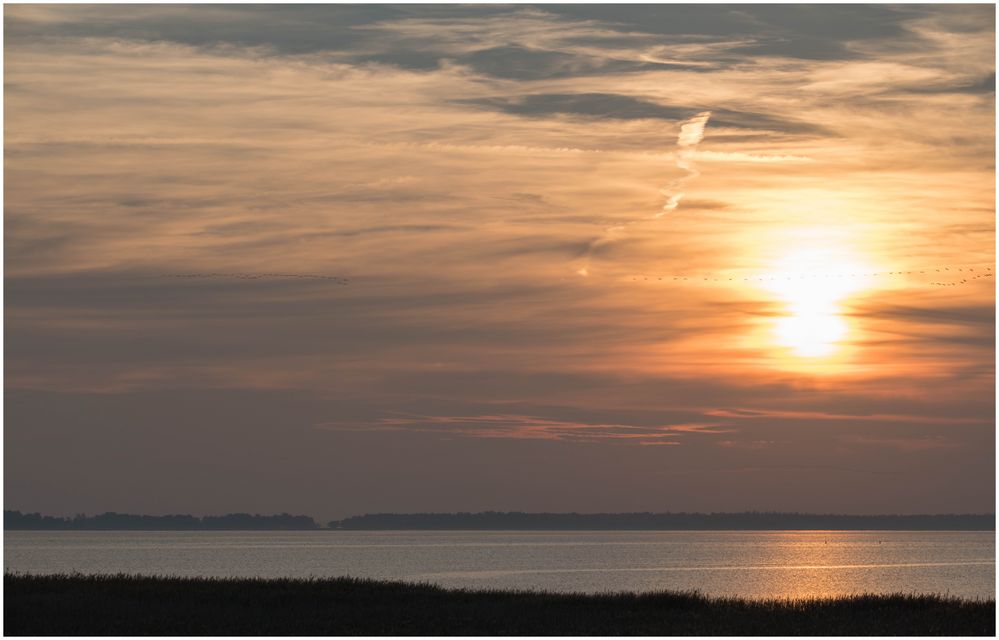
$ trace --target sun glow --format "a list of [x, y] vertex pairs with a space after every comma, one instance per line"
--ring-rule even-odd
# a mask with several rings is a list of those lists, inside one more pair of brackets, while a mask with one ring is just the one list
[[839, 342], [847, 333], [847, 326], [843, 319], [832, 312], [810, 310], [782, 318], [777, 321], [775, 331], [780, 345], [792, 348], [796, 355], [807, 357], [819, 357], [829, 355], [835, 351]]
[[775, 266], [774, 273], [767, 282], [767, 288], [778, 296], [784, 304], [784, 312], [774, 321], [773, 336], [777, 345], [786, 349], [795, 356], [805, 358], [821, 358], [831, 356], [839, 350], [849, 335], [850, 327], [843, 314], [842, 303], [850, 295], [866, 285], [863, 273], [867, 271], [857, 259], [839, 247], [815, 247], [796, 250], [782, 258]]

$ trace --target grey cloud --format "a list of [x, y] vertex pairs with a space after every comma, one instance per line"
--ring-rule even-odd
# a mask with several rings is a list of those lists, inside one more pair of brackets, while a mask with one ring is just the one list
[[464, 100], [460, 103], [479, 106], [511, 114], [532, 117], [542, 117], [554, 115], [565, 115], [592, 118], [608, 118], [626, 120], [644, 119], [679, 120], [704, 110], [712, 111], [711, 126], [717, 127], [772, 130], [785, 133], [814, 134], [828, 133], [822, 126], [759, 113], [698, 105], [666, 105], [626, 95], [607, 93], [540, 93], [514, 97], [495, 97]]
[[227, 237], [239, 237], [248, 234], [265, 233], [270, 232], [279, 233], [284, 229], [284, 225], [272, 221], [254, 220], [250, 220], [207, 225], [195, 233], [197, 235]]
[[564, 225], [569, 224], [576, 225], [605, 226], [611, 223], [611, 218], [604, 216], [562, 215], [526, 215], [508, 218], [507, 221], [513, 223], [527, 223], [549, 225]]
[[866, 348], [904, 350], [906, 360], [915, 363], [935, 363], [943, 358], [951, 363], [950, 377], [955, 380], [964, 378], [982, 380], [994, 378], [995, 310], [992, 305], [939, 305], [934, 307], [875, 303], [855, 306], [850, 313], [862, 322], [858, 342]]
[[[647, 335], [647, 339], [665, 339], [676, 330], [651, 323], [644, 327], [631, 326], [628, 332], [607, 330], [605, 324], [591, 321], [604, 315], [609, 323], [620, 310], [589, 308], [587, 293], [564, 286], [513, 284], [423, 282], [420, 287], [356, 277], [347, 288], [319, 279], [279, 278], [253, 280], [226, 278], [163, 278], [154, 273], [99, 272], [56, 276], [8, 277], [5, 288], [10, 359], [31, 368], [56, 363], [90, 366], [129, 363], [160, 365], [186, 359], [209, 362], [222, 358], [251, 361], [256, 358], [325, 354], [332, 366], [344, 357], [365, 357], [375, 364], [393, 361], [393, 350], [413, 345], [437, 346], [445, 359], [453, 345], [476, 344], [486, 348], [560, 349], [595, 340], [608, 347]], [[492, 316], [488, 310], [505, 308], [531, 310], [519, 323]], [[60, 322], [36, 322], [57, 311]], [[515, 245], [503, 249], [518, 258]], [[564, 313], [576, 308], [579, 318]]]
[[682, 203], [683, 210], [720, 210], [733, 208], [731, 204], [726, 202], [716, 200], [689, 198], [685, 198]]
[[496, 78], [525, 81], [579, 77], [607, 74], [633, 73], [658, 70], [710, 71], [702, 65], [671, 64], [621, 59], [512, 45], [497, 47], [481, 49], [461, 54], [455, 54], [446, 50], [397, 50], [375, 54], [349, 55], [348, 60], [357, 63], [372, 62], [391, 65], [411, 70], [426, 71], [437, 69], [446, 61], [469, 67], [479, 74]]
[[732, 55], [765, 56], [774, 56], [813, 60], [840, 60], [853, 59], [865, 57], [861, 54], [850, 50], [843, 42], [810, 38], [771, 38], [755, 44], [729, 48], [727, 53]]
[[372, 35], [355, 28], [384, 21], [427, 15], [442, 18], [457, 16], [478, 16], [509, 12], [510, 8], [342, 4], [338, 5], [207, 5], [188, 7], [183, 5], [87, 6], [81, 5], [65, 8], [62, 20], [41, 23], [28, 19], [14, 11], [5, 12], [5, 37], [8, 42], [34, 41], [40, 38], [83, 37], [101, 37], [174, 42], [199, 47], [215, 47], [229, 45], [269, 48], [284, 55], [363, 48]]
[[490, 255], [501, 257], [516, 257], [536, 255], [545, 255], [565, 259], [573, 259], [583, 256], [586, 252], [589, 245], [589, 241], [573, 241], [553, 239], [547, 242], [530, 241], [528, 237], [520, 238], [508, 238], [501, 242], [493, 243], [488, 250]]
[[557, 208], [542, 195], [534, 193], [523, 192], [513, 193], [507, 196], [495, 196], [497, 199], [510, 201], [531, 206], [547, 209]]
[[996, 87], [996, 78], [995, 71], [984, 76], [977, 80], [968, 80], [948, 85], [944, 85], [909, 87], [900, 90], [912, 93], [932, 94], [939, 93], [980, 94], [994, 94]]
[[466, 226], [450, 224], [398, 224], [396, 225], [384, 225], [346, 229], [335, 231], [311, 233], [304, 237], [310, 238], [327, 237], [350, 237], [380, 234], [404, 234], [427, 233], [468, 230]]
[[907, 306], [892, 304], [875, 304], [877, 305], [860, 306], [857, 310], [858, 315], [863, 316], [882, 318], [891, 318], [929, 324], [964, 325], [994, 327], [996, 319], [995, 307], [991, 305], [958, 305], [925, 307]]
[[394, 51], [368, 55], [352, 56], [353, 60], [360, 63], [369, 62], [400, 67], [407, 69], [421, 71], [430, 71], [438, 69], [447, 56], [444, 52], [432, 52], [414, 50], [416, 51]]
[[662, 105], [624, 95], [601, 93], [580, 93], [578, 94], [533, 94], [515, 98], [499, 97], [464, 100], [463, 103], [481, 106], [511, 114], [528, 116], [541, 117], [559, 114], [590, 117], [625, 119], [657, 119], [676, 120], [686, 117], [696, 112], [696, 108]]
[[180, 6], [134, 6], [125, 10], [111, 5], [100, 7], [63, 8], [63, 20], [38, 22], [11, 10], [5, 15], [5, 38], [12, 43], [71, 37], [100, 37], [172, 42], [207, 48], [233, 46], [254, 47], [280, 54], [333, 53], [355, 62], [377, 62], [417, 70], [433, 70], [450, 57], [489, 76], [526, 80], [671, 68], [703, 70], [735, 62], [746, 55], [776, 55], [807, 59], [847, 59], [859, 56], [845, 45], [851, 41], [915, 36], [905, 28], [905, 21], [928, 13], [912, 7], [782, 5], [778, 8], [761, 5], [666, 5], [539, 5], [555, 25], [600, 24], [603, 34], [573, 35], [570, 30], [556, 46], [582, 45], [610, 52], [636, 43], [669, 46], [678, 35], [689, 39], [691, 34], [719, 42], [753, 40], [752, 44], [736, 45], [697, 57], [698, 65], [666, 64], [555, 50], [531, 49], [511, 44], [461, 54], [438, 47], [433, 37], [386, 38], [383, 30], [402, 20], [440, 21], [438, 28], [447, 32], [449, 21], [473, 21], [487, 17], [512, 16], [532, 9], [528, 6], [472, 5], [206, 5], [191, 10]]
[[505, 79], [524, 80], [535, 80], [565, 78], [602, 74], [615, 74], [656, 70], [680, 69], [690, 71], [703, 71], [701, 66], [633, 61], [533, 49], [520, 46], [505, 46], [476, 51], [456, 58], [456, 62], [470, 66], [479, 73]]
[[[959, 345], [984, 350], [995, 344], [995, 332], [976, 335], [942, 334], [937, 332], [912, 330], [879, 328], [870, 330], [880, 335], [893, 336], [889, 339], [869, 339], [861, 341], [866, 346], [890, 346], [896, 348], [905, 344], [909, 345], [913, 350], [906, 354], [906, 358], [917, 360], [936, 361], [940, 358], [939, 353], [932, 351], [918, 351], [918, 348], [950, 346]], [[994, 371], [994, 367], [983, 359], [981, 363], [968, 365], [969, 371], [973, 371], [978, 375]], [[956, 360], [957, 352], [950, 357]], [[976, 360], [981, 359], [969, 353]]]
[[861, 56], [846, 45], [852, 41], [906, 37], [913, 41], [915, 35], [907, 28], [906, 21], [932, 13], [930, 8], [896, 5], [793, 5], [543, 5], [546, 10], [565, 17], [599, 20], [633, 32], [666, 36], [697, 34], [730, 39], [745, 37], [758, 41], [749, 45], [737, 46], [718, 55], [726, 59], [742, 54], [782, 56], [811, 60], [848, 59]]
[[957, 3], [949, 5], [940, 4], [932, 5], [932, 11], [926, 11], [934, 25], [938, 28], [951, 32], [968, 34], [993, 32], [995, 27], [995, 4], [977, 4]]

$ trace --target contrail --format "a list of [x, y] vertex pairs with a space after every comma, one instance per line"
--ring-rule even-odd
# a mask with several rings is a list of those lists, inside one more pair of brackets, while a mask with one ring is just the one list
[[[707, 123], [711, 116], [711, 111], [703, 111], [681, 122], [680, 129], [676, 144], [675, 165], [687, 173], [659, 190], [667, 199], [661, 211], [649, 218], [655, 220], [676, 209], [684, 195], [683, 188], [685, 184], [699, 175], [695, 165], [695, 156], [697, 145], [702, 141]], [[587, 277], [590, 262], [593, 252], [597, 247], [607, 242], [613, 234], [641, 220], [633, 220], [622, 224], [607, 228], [601, 236], [590, 243], [585, 254], [583, 266], [577, 270], [577, 274]]]
[[707, 123], [711, 115], [708, 110], [697, 114], [683, 122], [678, 136], [676, 158], [675, 162], [677, 167], [687, 172], [685, 176], [675, 180], [659, 191], [668, 198], [662, 210], [652, 218], [657, 219], [676, 209], [684, 195], [682, 188], [686, 183], [700, 175], [696, 169], [694, 160], [697, 145], [702, 141]]

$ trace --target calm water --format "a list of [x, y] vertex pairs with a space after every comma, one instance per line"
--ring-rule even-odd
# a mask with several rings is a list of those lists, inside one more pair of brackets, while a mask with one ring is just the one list
[[753, 597], [828, 596], [864, 592], [912, 592], [995, 598], [995, 533], [984, 532], [404, 532], [11, 532], [4, 533], [5, 569], [38, 573], [67, 572], [119, 572], [189, 576], [259, 576], [263, 577], [350, 576], [432, 582], [448, 586], [487, 588], [536, 588], [565, 591], [697, 589], [707, 594]]

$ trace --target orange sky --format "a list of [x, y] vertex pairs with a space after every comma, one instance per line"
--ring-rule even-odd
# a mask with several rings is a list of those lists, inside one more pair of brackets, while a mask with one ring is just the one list
[[[298, 510], [322, 516], [393, 510], [794, 510], [865, 512], [990, 511], [994, 508], [994, 265], [995, 217], [994, 9], [991, 5], [531, 7], [9, 5], [5, 6], [6, 505], [20, 509], [169, 511]], [[171, 492], [156, 487], [180, 466], [192, 476]], [[72, 482], [96, 461], [99, 469], [86, 489]], [[283, 274], [279, 276], [177, 278], [177, 274]], [[680, 127], [702, 113], [703, 137]], [[347, 285], [288, 274], [344, 277]], [[344, 492], [345, 479], [363, 479], [364, 488]]]

